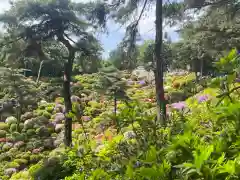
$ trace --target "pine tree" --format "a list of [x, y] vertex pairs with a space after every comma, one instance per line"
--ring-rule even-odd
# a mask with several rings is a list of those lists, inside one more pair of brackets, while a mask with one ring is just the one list
[[100, 92], [102, 94], [104, 94], [113, 98], [114, 104], [114, 108], [115, 124], [118, 125], [117, 114], [117, 100], [122, 100], [127, 103], [129, 99], [129, 98], [126, 93], [126, 81], [122, 80], [122, 72], [112, 66], [105, 68], [103, 68], [99, 73], [99, 80], [97, 84], [96, 85], [96, 90]]
[[[28, 44], [24, 55], [28, 57], [33, 56], [40, 58], [42, 60], [46, 59], [43, 49], [43, 43], [54, 41], [59, 44], [63, 44], [68, 53], [64, 58], [63, 67], [64, 71], [63, 90], [64, 101], [66, 109], [65, 134], [65, 146], [71, 146], [72, 142], [72, 108], [70, 86], [73, 64], [75, 56], [78, 51], [85, 55], [90, 54], [92, 49], [88, 45], [97, 41], [91, 32], [88, 31], [90, 27], [95, 28], [97, 23], [101, 23], [104, 24], [105, 18], [97, 15], [94, 10], [96, 7], [91, 4], [85, 5], [78, 3], [73, 3], [68, 0], [44, 1], [39, 0], [33, 1], [18, 0], [12, 3], [12, 8], [0, 18], [5, 24], [9, 33], [9, 43], [24, 39]], [[73, 35], [79, 39], [75, 42], [69, 35]]]

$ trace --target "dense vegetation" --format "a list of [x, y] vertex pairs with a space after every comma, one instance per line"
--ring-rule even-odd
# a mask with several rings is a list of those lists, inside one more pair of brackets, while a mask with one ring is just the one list
[[[0, 16], [0, 20], [3, 24], [5, 30], [0, 39], [1, 54], [0, 83], [0, 180], [23, 180], [85, 180], [111, 179], [118, 180], [175, 180], [179, 179], [196, 180], [231, 180], [240, 178], [240, 131], [240, 103], [239, 99], [240, 93], [239, 66], [240, 62], [238, 30], [240, 4], [237, 0], [221, 1], [223, 0], [205, 1], [187, 0], [183, 2], [141, 1], [124, 1], [78, 3], [67, 0], [37, 0], [33, 1], [18, 0], [11, 3], [11, 8]], [[102, 49], [101, 44], [96, 37], [96, 33], [103, 33], [107, 28], [106, 23], [110, 19], [120, 24], [127, 24], [126, 35], [106, 61], [101, 58]], [[156, 38], [139, 43], [139, 22], [154, 6], [156, 11]], [[180, 41], [174, 42], [162, 35], [163, 22], [169, 25], [179, 25]], [[132, 21], [132, 17], [140, 8], [139, 18]], [[195, 18], [189, 11], [200, 12], [199, 17]], [[142, 65], [145, 70], [136, 68]]]

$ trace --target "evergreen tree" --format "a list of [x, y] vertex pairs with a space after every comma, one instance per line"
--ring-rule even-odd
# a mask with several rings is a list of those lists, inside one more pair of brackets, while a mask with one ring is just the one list
[[113, 98], [114, 104], [114, 111], [115, 121], [114, 123], [118, 125], [117, 116], [117, 100], [122, 100], [126, 102], [126, 104], [129, 99], [129, 98], [126, 93], [126, 81], [122, 80], [122, 75], [121, 71], [117, 70], [115, 67], [111, 66], [110, 67], [104, 68], [99, 72], [99, 80], [97, 84], [96, 85], [96, 89], [102, 94], [108, 95], [109, 96]]
[[[88, 49], [90, 42], [95, 42], [97, 41], [89, 30], [91, 26], [91, 21], [95, 22], [98, 18], [97, 14], [94, 14], [95, 6], [91, 7], [92, 3], [88, 6], [79, 3], [75, 4], [68, 0], [44, 1], [39, 0], [33, 1], [19, 0], [12, 3], [11, 9], [4, 14], [1, 19], [6, 25], [8, 33], [9, 43], [15, 42], [22, 39], [27, 42], [27, 44], [25, 56], [36, 56], [41, 59], [46, 59], [45, 56], [42, 45], [45, 42], [50, 42], [54, 41], [64, 46], [67, 51], [67, 54], [64, 58], [63, 67], [64, 71], [63, 92], [64, 99], [66, 110], [65, 133], [65, 145], [70, 147], [72, 140], [72, 116], [71, 118], [72, 107], [70, 90], [70, 86], [73, 64], [76, 52], [80, 51], [83, 55], [91, 54], [91, 49]], [[77, 41], [72, 40], [69, 34], [79, 37]], [[83, 10], [83, 7], [88, 10]], [[89, 20], [88, 23], [84, 21]], [[102, 23], [105, 21], [99, 21]]]

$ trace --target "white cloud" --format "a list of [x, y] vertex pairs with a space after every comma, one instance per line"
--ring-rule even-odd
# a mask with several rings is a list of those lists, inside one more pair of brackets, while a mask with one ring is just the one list
[[0, 12], [4, 12], [4, 11], [9, 9], [10, 7], [9, 0], [1, 0], [0, 5]]

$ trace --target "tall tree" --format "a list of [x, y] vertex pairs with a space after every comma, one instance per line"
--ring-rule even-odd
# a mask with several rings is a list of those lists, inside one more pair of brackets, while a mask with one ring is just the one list
[[[27, 56], [31, 56], [34, 55], [40, 58], [44, 59], [45, 57], [42, 46], [43, 42], [55, 41], [63, 45], [67, 49], [67, 54], [64, 58], [64, 74], [63, 87], [64, 101], [66, 109], [65, 134], [65, 145], [70, 147], [72, 140], [72, 120], [71, 116], [72, 108], [70, 89], [70, 85], [71, 79], [73, 62], [77, 51], [79, 51], [83, 54], [88, 54], [92, 51], [86, 47], [87, 42], [96, 41], [92, 33], [89, 32], [90, 23], [84, 21], [90, 18], [86, 11], [83, 11], [82, 4], [73, 4], [68, 0], [43, 1], [37, 0], [35, 1], [19, 0], [12, 3], [11, 9], [4, 14], [1, 19], [5, 24], [7, 28], [10, 42], [14, 42], [23, 39], [28, 43], [27, 48], [29, 50]], [[78, 38], [77, 42], [70, 38], [71, 34]], [[90, 9], [92, 14], [92, 9]]]
[[[158, 122], [162, 122], [163, 126], [166, 122], [166, 106], [164, 97], [163, 76], [163, 64], [164, 64], [162, 56], [162, 45], [163, 37], [162, 32], [163, 28], [162, 23], [163, 25], [163, 18], [162, 16], [163, 10], [162, 6], [164, 1], [160, 0], [155, 1], [145, 0], [144, 1], [140, 0], [137, 1], [133, 0], [123, 1], [113, 0], [112, 4], [108, 6], [113, 10], [114, 10], [113, 17], [116, 21], [127, 25], [125, 38], [123, 39], [123, 43], [128, 50], [128, 55], [131, 56], [133, 51], [135, 53], [136, 45], [137, 40], [138, 42], [139, 36], [138, 25], [143, 16], [147, 11], [152, 9], [152, 7], [155, 7], [156, 13], [156, 33], [154, 53], [155, 57], [154, 60], [156, 64], [155, 77], [156, 90], [157, 106], [157, 116]], [[131, 17], [135, 16], [136, 18], [136, 14], [139, 14], [136, 19]]]
[[166, 106], [164, 92], [164, 85], [163, 78], [164, 74], [163, 70], [164, 66], [162, 55], [162, 45], [163, 37], [162, 33], [163, 29], [162, 22], [163, 24], [162, 7], [163, 1], [161, 0], [156, 0], [156, 28], [155, 47], [155, 52], [156, 64], [155, 79], [156, 92], [157, 108], [158, 120], [161, 120], [163, 125], [165, 125], [166, 117]]
[[[179, 20], [179, 17], [185, 18], [185, 11], [193, 7], [199, 7], [194, 9], [197, 11], [203, 7], [208, 6], [208, 8], [204, 9], [198, 17], [199, 18], [193, 18], [188, 21], [184, 22], [180, 28], [180, 33], [181, 39], [178, 43], [174, 43], [172, 47], [174, 52], [175, 65], [179, 66], [181, 62], [186, 67], [187, 64], [191, 65], [193, 70], [196, 72], [200, 72], [204, 75], [213, 70], [212, 62], [219, 58], [219, 56], [222, 56], [231, 49], [237, 47], [239, 50], [239, 19], [240, 15], [237, 10], [240, 4], [236, 1], [209, 1], [209, 3], [199, 4], [194, 5], [192, 1], [189, 6], [187, 3], [183, 7], [178, 4], [177, 8], [170, 7], [165, 7], [166, 12], [166, 16], [170, 17], [170, 20]], [[179, 14], [178, 18], [172, 18], [174, 14]]]

